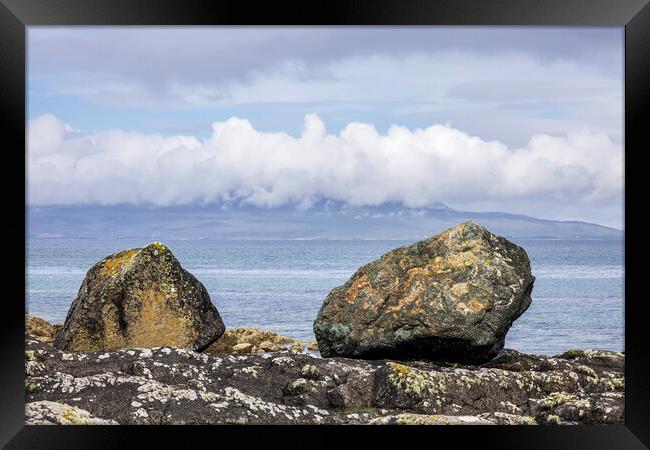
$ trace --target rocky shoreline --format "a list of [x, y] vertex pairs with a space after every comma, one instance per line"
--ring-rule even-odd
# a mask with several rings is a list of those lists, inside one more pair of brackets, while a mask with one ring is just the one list
[[52, 325], [37, 317], [26, 317], [26, 420], [28, 424], [522, 424], [624, 424], [624, 354], [605, 350], [572, 350], [553, 357], [530, 355], [503, 349], [508, 328], [530, 307], [534, 280], [526, 250], [469, 221], [420, 242], [398, 248], [359, 268], [344, 285], [334, 288], [324, 301], [313, 326], [316, 342], [307, 343], [255, 328], [226, 328], [204, 285], [181, 266], [168, 247], [158, 242], [108, 255], [89, 269], [63, 324]]
[[[68, 352], [55, 349], [42, 334], [37, 337], [26, 334], [26, 423], [31, 424], [452, 424], [624, 424], [624, 354], [610, 351], [570, 351], [554, 357], [537, 356], [506, 350], [487, 363], [478, 366], [426, 361], [361, 360], [337, 357], [325, 359], [297, 350], [252, 353], [200, 352], [172, 347], [129, 349], [107, 352]], [[249, 335], [263, 332], [249, 328]]]

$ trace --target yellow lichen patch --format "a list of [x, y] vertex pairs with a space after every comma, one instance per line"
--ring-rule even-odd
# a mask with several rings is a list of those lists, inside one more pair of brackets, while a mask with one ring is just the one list
[[169, 296], [157, 290], [149, 288], [136, 293], [141, 300], [141, 308], [137, 311], [129, 311], [129, 326], [128, 343], [130, 347], [154, 347], [159, 346], [190, 347], [196, 336], [196, 331], [192, 324], [192, 320], [181, 312], [173, 309], [169, 303]]
[[70, 339], [65, 348], [69, 351], [77, 352], [77, 351], [81, 352], [100, 351], [105, 349], [101, 341], [101, 336], [93, 335], [86, 327], [81, 327], [69, 333]]
[[116, 257], [105, 260], [100, 272], [100, 277], [106, 277], [115, 275], [118, 273], [130, 263], [134, 255], [138, 254], [137, 250], [132, 250], [130, 249]]
[[86, 327], [80, 327], [70, 334], [71, 338], [66, 348], [70, 351], [113, 351], [118, 349], [139, 347], [146, 348], [161, 346], [171, 346], [183, 348], [191, 347], [196, 337], [197, 332], [191, 319], [180, 311], [173, 309], [168, 301], [176, 296], [175, 290], [168, 292], [163, 292], [157, 289], [149, 288], [134, 293], [142, 302], [126, 301], [123, 307], [124, 320], [129, 325], [125, 331], [120, 325], [119, 311], [111, 301], [102, 305], [103, 328], [100, 333], [91, 333]]
[[102, 350], [111, 351], [126, 347], [127, 343], [123, 331], [119, 325], [119, 318], [117, 309], [112, 303], [108, 303], [105, 307], [102, 315], [104, 318], [103, 345]]
[[77, 414], [75, 410], [71, 408], [67, 408], [63, 413], [63, 418], [71, 422], [76, 422], [78, 418]]
[[388, 364], [390, 368], [398, 373], [403, 376], [406, 376], [410, 374], [410, 369], [405, 365], [397, 363], [391, 362], [388, 363]]
[[389, 370], [388, 375], [388, 381], [395, 386], [411, 396], [419, 397], [426, 393], [433, 394], [437, 391], [444, 391], [444, 382], [437, 385], [429, 380], [426, 373], [421, 371], [412, 369], [405, 365], [392, 362], [388, 362], [388, 366]]
[[147, 245], [147, 247], [151, 246], [152, 247], [156, 250], [160, 251], [164, 251], [168, 249], [167, 248], [163, 243], [157, 241]]

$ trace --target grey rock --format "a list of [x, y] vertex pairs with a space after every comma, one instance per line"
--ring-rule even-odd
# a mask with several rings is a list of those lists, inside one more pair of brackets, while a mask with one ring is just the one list
[[[56, 349], [26, 335], [26, 403], [53, 402], [84, 412], [81, 417], [110, 421], [122, 424], [338, 424], [405, 423], [422, 420], [422, 416], [445, 416], [437, 423], [475, 423], [485, 421], [492, 423], [623, 423], [624, 399], [623, 354], [607, 351], [608, 358], [586, 359], [534, 356], [507, 350], [485, 365], [464, 365], [418, 361], [361, 360], [335, 357], [326, 359], [290, 352], [231, 354], [210, 354], [170, 347], [138, 348], [104, 352], [70, 352]], [[28, 420], [60, 423], [51, 415], [35, 414], [33, 408], [25, 412]]]
[[91, 415], [88, 411], [60, 403], [48, 401], [39, 401], [27, 403], [25, 408], [26, 424], [29, 425], [118, 425], [114, 420], [97, 418]]

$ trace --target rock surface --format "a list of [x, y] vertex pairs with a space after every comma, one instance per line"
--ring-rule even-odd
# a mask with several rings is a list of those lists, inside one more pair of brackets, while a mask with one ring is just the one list
[[172, 346], [200, 350], [206, 347], [222, 335], [225, 327], [204, 286], [192, 275], [183, 269], [168, 247], [160, 243], [152, 243], [142, 248], [125, 250], [107, 257], [96, 264], [88, 271], [66, 318], [63, 328], [56, 338], [55, 347], [70, 351], [103, 351], [134, 347]]
[[512, 323], [530, 306], [533, 281], [528, 256], [522, 248], [472, 222], [466, 222], [428, 239], [389, 252], [377, 260], [363, 266], [342, 286], [333, 289], [324, 302], [314, 323], [314, 331], [322, 357], [342, 356], [358, 358], [426, 359], [476, 363], [484, 362], [495, 356], [503, 347], [506, 334]]
[[25, 320], [26, 332], [34, 338], [42, 342], [49, 343], [53, 342], [57, 333], [62, 329], [63, 324], [51, 324], [47, 321], [41, 318], [34, 316], [26, 316]]
[[298, 340], [280, 335], [271, 331], [267, 331], [249, 327], [228, 328], [220, 338], [203, 351], [206, 353], [216, 354], [233, 353], [251, 353], [273, 351], [279, 351], [284, 348], [300, 343]]
[[93, 416], [87, 411], [82, 409], [65, 404], [47, 401], [30, 402], [26, 406], [26, 425], [117, 425], [116, 421], [108, 419], [100, 419]]
[[452, 423], [539, 424], [624, 423], [624, 355], [606, 351], [572, 351], [556, 357], [538, 357], [505, 350], [487, 364], [475, 366], [420, 361], [404, 362], [339, 358], [316, 358], [304, 353], [266, 353], [227, 355], [208, 354], [168, 347], [130, 349], [110, 352], [65, 352], [26, 336], [26, 416], [28, 423], [76, 423], [163, 424], [369, 424], [424, 424]]

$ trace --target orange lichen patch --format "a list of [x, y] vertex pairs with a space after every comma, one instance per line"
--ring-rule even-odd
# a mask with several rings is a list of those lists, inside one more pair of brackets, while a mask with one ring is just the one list
[[439, 256], [435, 257], [431, 264], [425, 266], [427, 269], [430, 275], [437, 275], [438, 277], [445, 278], [447, 277], [447, 273], [451, 272], [451, 269], [449, 268], [445, 258]]
[[127, 250], [127, 251], [113, 258], [107, 259], [105, 260], [100, 272], [100, 277], [105, 277], [112, 276], [120, 272], [121, 269], [127, 266], [132, 259], [138, 252], [137, 250]]
[[398, 300], [397, 304], [392, 305], [386, 308], [386, 313], [391, 314], [397, 311], [400, 311], [409, 305], [413, 305], [421, 300], [421, 295], [425, 290], [425, 286], [417, 282], [416, 282], [409, 291]]
[[457, 297], [460, 297], [469, 292], [468, 282], [462, 282], [456, 284], [452, 286], [451, 291], [452, 294]]
[[478, 259], [475, 253], [468, 251], [464, 251], [466, 252], [452, 254], [445, 258], [444, 265], [447, 268], [454, 270], [460, 269], [474, 265], [478, 260]]
[[416, 267], [412, 268], [407, 271], [407, 277], [410, 279], [416, 276], [430, 276], [431, 274], [430, 270], [431, 266], [424, 266], [422, 267]]
[[346, 299], [348, 303], [354, 303], [359, 294], [360, 291], [367, 289], [372, 289], [369, 282], [368, 275], [364, 274], [356, 279], [349, 288], [346, 293]]
[[130, 347], [143, 347], [170, 346], [183, 348], [191, 346], [196, 334], [191, 319], [180, 311], [173, 308], [169, 301], [170, 297], [164, 293], [150, 288], [139, 291], [136, 295], [141, 299], [141, 305], [139, 310], [129, 311], [129, 325], [128, 342]]
[[489, 306], [490, 302], [486, 300], [481, 300], [472, 298], [467, 302], [462, 302], [457, 304], [456, 309], [465, 314], [470, 313], [468, 312], [474, 313], [478, 313], [484, 310]]
[[490, 304], [489, 300], [485, 300], [471, 299], [468, 303], [468, 308], [473, 312], [478, 312], [483, 310], [489, 306]]

